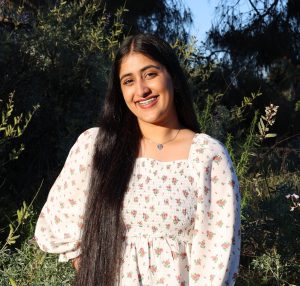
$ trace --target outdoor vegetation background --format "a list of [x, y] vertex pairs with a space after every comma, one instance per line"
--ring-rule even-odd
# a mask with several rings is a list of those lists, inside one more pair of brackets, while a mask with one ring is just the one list
[[[205, 41], [199, 44], [188, 32], [192, 21], [191, 13], [181, 0], [135, 1], [68, 1], [16, 1], [0, 0], [0, 285], [21, 286], [34, 285], [71, 285], [75, 273], [69, 263], [58, 263], [57, 256], [40, 252], [33, 239], [35, 222], [52, 184], [59, 173], [70, 148], [82, 131], [96, 125], [106, 88], [107, 77], [115, 51], [125, 36], [139, 32], [151, 32], [167, 40], [177, 52], [190, 83], [194, 102], [201, 130], [225, 143], [233, 160], [240, 181], [242, 197], [242, 250], [239, 276], [236, 285], [300, 285], [300, 201], [299, 197], [300, 173], [300, 2], [296, 0], [220, 0], [215, 13], [216, 24], [211, 28]], [[246, 2], [251, 8], [247, 11], [240, 9]]]

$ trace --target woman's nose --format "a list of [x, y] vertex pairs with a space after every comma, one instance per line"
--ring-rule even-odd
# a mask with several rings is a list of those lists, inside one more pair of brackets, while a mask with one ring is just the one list
[[144, 80], [141, 80], [137, 81], [137, 89], [136, 91], [138, 96], [141, 97], [145, 97], [151, 93], [151, 91], [149, 87], [147, 85]]

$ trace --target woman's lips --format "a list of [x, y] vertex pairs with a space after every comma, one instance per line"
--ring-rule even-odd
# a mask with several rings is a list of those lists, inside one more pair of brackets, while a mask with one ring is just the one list
[[138, 101], [137, 103], [140, 108], [145, 109], [150, 108], [156, 104], [158, 100], [157, 101], [158, 96], [155, 97], [154, 97], [144, 100]]

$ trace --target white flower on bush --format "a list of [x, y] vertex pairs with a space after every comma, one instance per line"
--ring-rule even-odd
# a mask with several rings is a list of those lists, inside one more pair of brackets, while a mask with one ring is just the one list
[[292, 193], [294, 194], [289, 194], [285, 196], [286, 198], [291, 200], [292, 204], [292, 206], [290, 206], [290, 211], [294, 211], [296, 208], [300, 207], [300, 202], [298, 202], [298, 201], [300, 197], [298, 194]]
[[275, 106], [272, 104], [268, 105], [270, 106], [265, 107], [265, 116], [266, 120], [269, 124], [270, 125], [272, 126], [273, 125], [275, 121], [275, 117], [277, 113], [279, 106]]
[[270, 138], [278, 136], [276, 135], [278, 134], [272, 133], [268, 133], [270, 129], [270, 126], [274, 126], [272, 125], [276, 122], [275, 121], [279, 106], [275, 106], [274, 104], [270, 104], [270, 105], [265, 107], [265, 115], [262, 115], [260, 118], [258, 123], [259, 135], [260, 140], [265, 140], [263, 139]]
[[286, 197], [287, 199], [292, 198], [296, 199], [297, 201], [299, 199], [299, 195], [298, 195], [294, 193], [292, 195], [290, 194], [286, 195]]

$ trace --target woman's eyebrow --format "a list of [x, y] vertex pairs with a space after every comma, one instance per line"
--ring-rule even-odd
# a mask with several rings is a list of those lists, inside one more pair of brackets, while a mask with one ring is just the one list
[[[150, 68], [154, 68], [160, 70], [161, 68], [160, 66], [154, 65], [148, 65], [144, 67], [139, 71], [143, 72], [148, 69]], [[132, 73], [129, 73], [125, 74], [120, 77], [120, 82], [124, 77], [132, 75]]]
[[141, 69], [142, 72], [150, 68], [155, 68], [160, 70], [162, 68], [160, 66], [152, 65], [148, 65], [144, 67]]

